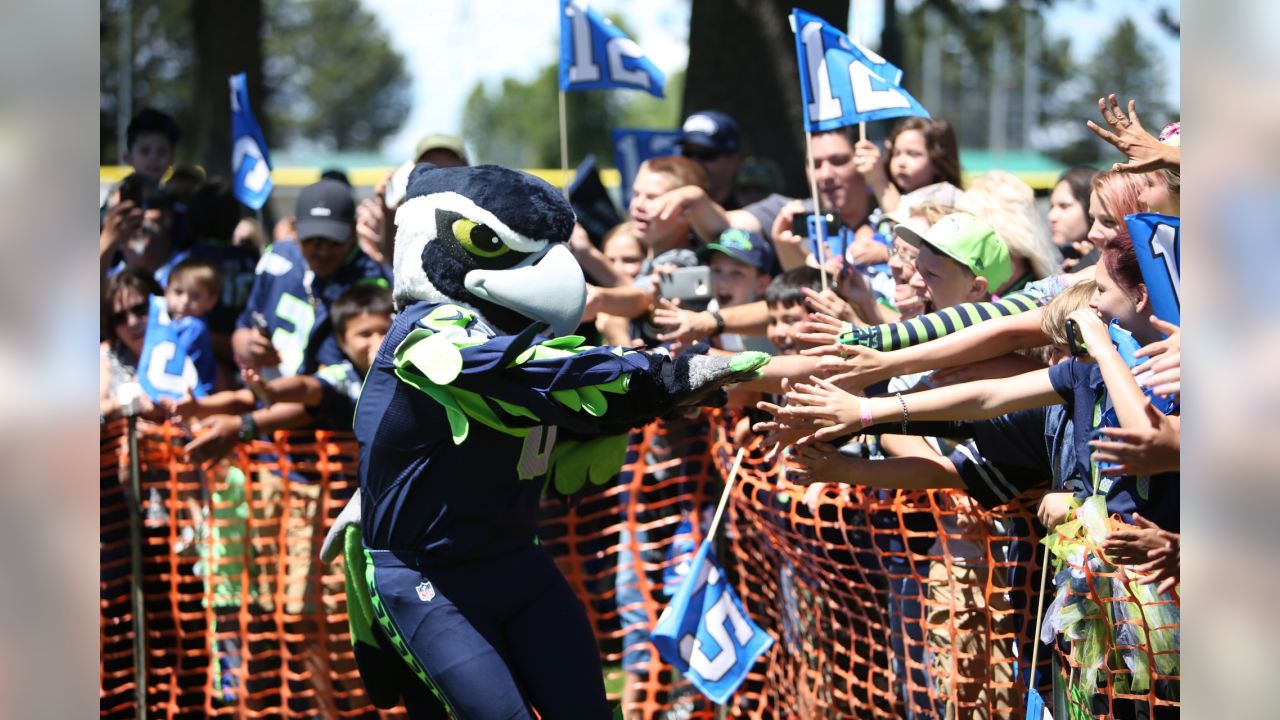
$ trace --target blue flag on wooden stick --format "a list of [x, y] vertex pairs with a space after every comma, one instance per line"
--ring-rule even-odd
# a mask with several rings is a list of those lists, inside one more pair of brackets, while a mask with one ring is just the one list
[[796, 41], [806, 132], [826, 131], [866, 121], [907, 116], [931, 117], [926, 109], [900, 86], [902, 71], [872, 51], [850, 39], [847, 35], [813, 14], [794, 8], [790, 20]]
[[663, 97], [664, 75], [645, 55], [639, 46], [610, 21], [591, 8], [587, 0], [561, 0], [560, 20], [561, 26], [561, 56], [559, 74], [559, 86], [562, 91], [605, 89], [628, 89], [643, 90], [657, 97]]
[[711, 539], [706, 539], [702, 544], [690, 565], [688, 573], [651, 633], [651, 639], [663, 659], [679, 671], [705, 695], [717, 704], [724, 704], [743, 682], [756, 660], [772, 646], [774, 639], [753, 622], [710, 555]]

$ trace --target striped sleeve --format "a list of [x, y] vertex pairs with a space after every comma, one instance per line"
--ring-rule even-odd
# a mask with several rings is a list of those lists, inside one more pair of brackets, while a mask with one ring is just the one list
[[1009, 316], [1033, 310], [1043, 304], [1041, 295], [1024, 292], [1015, 292], [1007, 295], [996, 301], [963, 304], [897, 323], [858, 328], [847, 326], [838, 339], [841, 344], [860, 345], [883, 351], [897, 350], [940, 338], [989, 319]]

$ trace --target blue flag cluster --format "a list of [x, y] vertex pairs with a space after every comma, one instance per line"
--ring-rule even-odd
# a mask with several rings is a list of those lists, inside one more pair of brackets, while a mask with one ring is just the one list
[[262, 209], [273, 188], [270, 172], [271, 168], [265, 139], [249, 105], [245, 74], [241, 73], [229, 77], [232, 117], [232, 157], [233, 193], [240, 202], [254, 210]]
[[907, 116], [930, 117], [928, 111], [900, 86], [902, 71], [873, 52], [850, 39], [847, 35], [813, 14], [794, 8], [790, 20], [796, 43], [803, 101], [806, 132], [826, 131], [866, 121]]
[[688, 573], [651, 633], [652, 642], [664, 660], [681, 672], [690, 682], [715, 703], [724, 704], [743, 682], [756, 660], [772, 646], [773, 638], [752, 622], [738, 598], [709, 554], [712, 542], [705, 540], [689, 565]]
[[629, 38], [609, 20], [591, 8], [586, 0], [561, 0], [561, 59], [559, 73], [559, 86], [562, 91], [572, 91], [602, 89], [628, 89], [643, 90], [657, 97], [663, 97], [664, 74], [645, 55], [636, 43]]
[[650, 158], [675, 154], [676, 144], [682, 133], [677, 130], [651, 130], [624, 128], [618, 128], [611, 131], [615, 162], [620, 174], [620, 185], [625, 206], [630, 202], [631, 188], [640, 165]]
[[1154, 314], [1162, 320], [1180, 326], [1180, 217], [1155, 213], [1139, 213], [1126, 216], [1125, 220], [1151, 302]]

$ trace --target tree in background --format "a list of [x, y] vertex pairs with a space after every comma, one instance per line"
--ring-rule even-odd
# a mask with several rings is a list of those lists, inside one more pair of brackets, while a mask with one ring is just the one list
[[126, 10], [132, 26], [132, 109], [149, 105], [173, 114], [184, 129], [178, 162], [196, 162], [223, 173], [230, 161], [229, 96], [227, 76], [240, 70], [248, 73], [251, 99], [270, 145], [302, 140], [337, 149], [374, 149], [403, 123], [409, 111], [409, 80], [403, 58], [391, 47], [387, 34], [357, 0], [137, 0], [100, 0], [100, 117], [101, 163], [118, 164], [123, 149], [117, 146], [117, 109], [121, 90], [119, 44]]
[[[808, 195], [804, 169], [805, 153], [802, 110], [795, 42], [788, 19], [795, 0], [692, 0], [690, 23], [688, 77], [681, 117], [700, 110], [715, 109], [731, 114], [739, 123], [743, 137], [743, 154], [770, 158], [780, 165], [789, 191]], [[811, 12], [842, 27], [849, 14], [849, 0], [812, 0], [799, 4]]]
[[388, 33], [357, 0], [313, 0], [304, 3], [281, 0], [267, 2], [265, 79], [272, 92], [264, 107], [277, 134], [276, 141], [288, 144], [299, 140], [337, 150], [373, 149], [403, 124], [411, 108], [410, 82], [403, 57], [391, 46]]
[[[126, 8], [129, 12], [133, 42], [132, 103], [133, 113], [146, 104], [171, 113], [184, 129], [194, 126], [194, 108], [191, 100], [195, 89], [192, 75], [193, 45], [190, 1], [166, 2], [161, 0], [100, 0], [100, 161], [107, 164], [120, 163], [124, 148], [117, 146], [117, 113], [120, 101], [121, 83], [119, 47]], [[184, 145], [179, 161], [191, 161], [192, 155]]]
[[[1130, 18], [1119, 23], [1086, 64], [1072, 59], [1072, 35], [1098, 32], [1098, 28], [1052, 28], [1044, 20], [1045, 9], [1063, 0], [1026, 0], [998, 5], [960, 0], [924, 0], [899, 18], [898, 28], [903, 32], [905, 84], [929, 108], [954, 124], [961, 147], [1020, 148], [1040, 150], [1067, 164], [1096, 163], [1112, 151], [1083, 127], [1084, 119], [1096, 117], [1096, 98], [1103, 92], [1116, 92], [1121, 98], [1136, 98], [1143, 113], [1162, 123], [1169, 110], [1161, 99], [1168, 80], [1152, 44], [1140, 34]], [[1176, 35], [1178, 28], [1164, 7], [1155, 12], [1160, 27]]]
[[[1177, 112], [1164, 101], [1163, 89], [1168, 79], [1155, 48], [1140, 32], [1132, 19], [1125, 18], [1101, 44], [1084, 70], [1089, 85], [1078, 99], [1080, 125], [1086, 119], [1098, 119], [1097, 98], [1106, 93], [1114, 93], [1124, 107], [1130, 99], [1136, 100], [1145, 127], [1156, 133], [1167, 123], [1177, 118]], [[1061, 148], [1060, 155], [1066, 163], [1091, 162], [1114, 157], [1115, 150], [1087, 130], [1080, 130], [1079, 139]]]
[[[516, 167], [556, 168], [560, 165], [558, 115], [558, 60], [539, 70], [534, 79], [526, 82], [508, 78], [491, 91], [478, 82], [469, 95], [464, 109], [463, 134], [476, 150], [474, 161]], [[595, 154], [598, 168], [614, 166], [610, 130], [620, 127], [667, 129], [676, 128], [681, 120], [679, 103], [685, 88], [685, 74], [683, 70], [667, 76], [662, 99], [637, 91], [580, 91], [566, 93], [566, 114], [570, 165], [574, 166], [588, 154]], [[636, 37], [621, 18], [612, 17], [613, 22], [630, 37]]]
[[[515, 167], [558, 167], [560, 162], [558, 124], [558, 64], [543, 67], [533, 81], [523, 82], [508, 78], [491, 93], [478, 82], [468, 97], [464, 110], [463, 133], [477, 149], [477, 161]], [[683, 90], [684, 74], [682, 70], [668, 78], [665, 86], [667, 98], [661, 99], [631, 91], [604, 91], [572, 92], [565, 94], [570, 165], [575, 165], [588, 154], [596, 155], [598, 167], [612, 167], [613, 159], [610, 131], [618, 127], [637, 127], [655, 129], [673, 128], [680, 122], [677, 99]]]

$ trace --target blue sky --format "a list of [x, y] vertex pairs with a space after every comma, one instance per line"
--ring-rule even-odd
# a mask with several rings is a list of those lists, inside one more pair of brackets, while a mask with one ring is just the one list
[[[384, 144], [383, 151], [390, 160], [408, 156], [419, 137], [430, 132], [460, 133], [465, 99], [478, 80], [495, 86], [507, 77], [530, 79], [538, 68], [555, 61], [558, 51], [557, 0], [363, 0], [390, 32], [393, 45], [405, 56], [413, 84], [413, 106], [404, 128]], [[1085, 60], [1117, 21], [1130, 16], [1157, 48], [1169, 79], [1165, 95], [1175, 107], [1180, 101], [1179, 42], [1155, 24], [1156, 9], [1166, 7], [1180, 17], [1177, 0], [1058, 0], [1045, 17], [1051, 34], [1072, 33], [1073, 47], [1078, 59]], [[685, 66], [688, 57], [687, 40], [690, 0], [596, 0], [591, 4], [603, 12], [621, 14], [635, 31], [637, 42], [663, 71], [670, 73]], [[880, 0], [854, 0], [850, 20], [865, 39], [877, 39], [883, 22]], [[900, 0], [900, 11], [912, 7], [912, 0]]]

